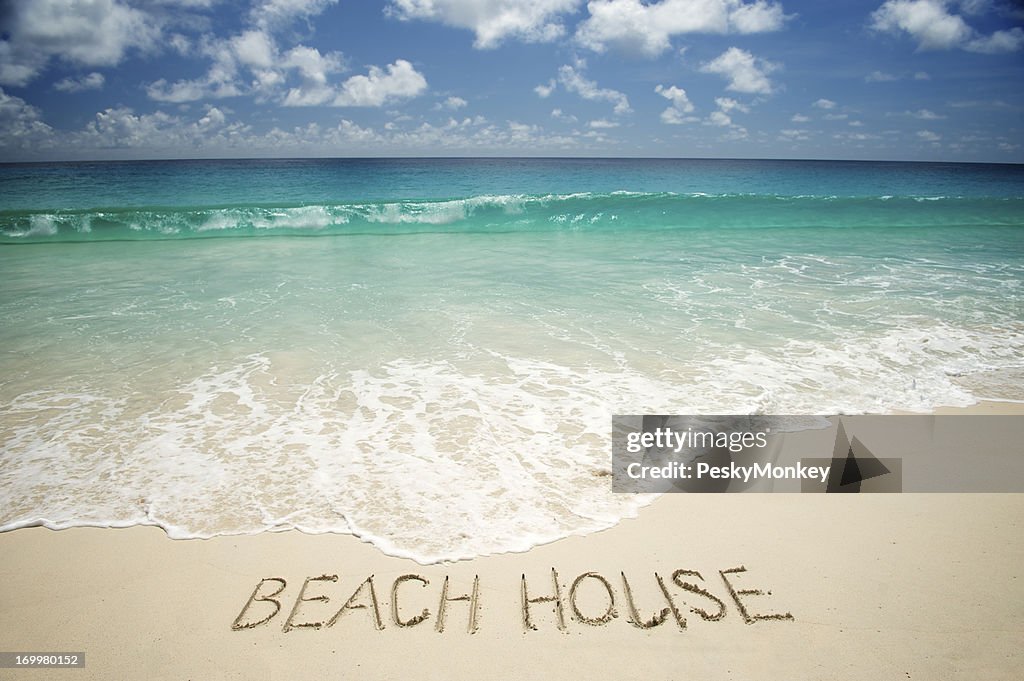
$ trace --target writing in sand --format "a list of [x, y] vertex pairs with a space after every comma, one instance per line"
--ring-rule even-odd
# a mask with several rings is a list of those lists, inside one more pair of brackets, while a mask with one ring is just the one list
[[[749, 580], [738, 576], [748, 571], [743, 565], [718, 571], [724, 593], [715, 594], [716, 588], [698, 571], [682, 569], [642, 578], [654, 583], [643, 585], [647, 595], [656, 594], [645, 602], [637, 597], [639, 581], [622, 572], [611, 578], [597, 572], [585, 572], [566, 582], [554, 567], [544, 578], [520, 576], [518, 592], [519, 625], [527, 632], [551, 627], [565, 632], [572, 626], [606, 626], [623, 613], [627, 622], [637, 629], [646, 630], [672, 623], [680, 630], [686, 630], [689, 614], [709, 623], [725, 619], [731, 601], [745, 623], [794, 620], [790, 612], [767, 612], [765, 601], [772, 592], [757, 588], [740, 588]], [[305, 578], [296, 592], [283, 577], [261, 578], [231, 626], [236, 632], [279, 623], [283, 632], [304, 629], [318, 630], [333, 627], [342, 617], [361, 610], [370, 627], [382, 631], [391, 626], [402, 628], [417, 627], [429, 622], [438, 633], [456, 619], [466, 622], [465, 632], [474, 633], [480, 629], [481, 589], [479, 574], [458, 587], [447, 576], [435, 582], [420, 574], [403, 574], [385, 584], [372, 575], [362, 580], [354, 590], [341, 584], [337, 573]]]

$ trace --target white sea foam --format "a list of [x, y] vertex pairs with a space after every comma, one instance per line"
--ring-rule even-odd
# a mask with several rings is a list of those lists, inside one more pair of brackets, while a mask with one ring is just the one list
[[253, 226], [259, 229], [275, 229], [279, 228], [298, 229], [323, 229], [333, 225], [348, 223], [347, 216], [338, 214], [325, 206], [313, 205], [274, 211], [268, 214], [262, 214], [252, 220]]
[[57, 217], [49, 214], [36, 214], [31, 216], [30, 221], [30, 227], [24, 236], [48, 236], [56, 234], [58, 231]]
[[388, 553], [427, 563], [524, 549], [570, 535], [592, 532], [634, 515], [652, 498], [611, 494], [609, 481], [608, 430], [613, 413], [826, 413], [932, 409], [936, 404], [967, 405], [976, 399], [956, 378], [1024, 355], [1024, 329], [972, 333], [947, 327], [907, 328], [871, 337], [851, 336], [848, 346], [793, 339], [781, 354], [748, 348], [656, 375], [629, 366], [585, 367], [491, 352], [472, 361], [395, 359], [374, 369], [331, 370], [324, 364], [309, 381], [294, 379], [313, 368], [262, 353], [213, 367], [159, 395], [125, 397], [113, 386], [104, 391], [68, 393], [39, 389], [0, 405], [6, 455], [0, 504], [6, 511], [0, 531], [38, 523], [49, 527], [159, 525], [174, 539], [279, 530], [352, 533]]
[[375, 204], [361, 204], [345, 207], [367, 221], [391, 224], [416, 224], [439, 225], [455, 223], [465, 219], [481, 209], [498, 208], [508, 215], [520, 214], [529, 201], [541, 203], [557, 198], [562, 199], [571, 197], [529, 197], [522, 195], [485, 195], [468, 198], [439, 201], [407, 202], [394, 202]]
[[351, 532], [392, 554], [429, 562], [525, 548], [572, 534], [599, 530], [633, 514], [651, 498], [616, 496], [609, 491], [606, 432], [610, 419], [606, 395], [667, 390], [636, 375], [602, 375], [530, 360], [497, 358], [508, 370], [499, 380], [466, 374], [448, 362], [394, 361], [380, 370], [320, 375], [300, 392], [277, 391], [272, 361], [258, 354], [226, 369], [215, 368], [177, 388], [175, 395], [128, 419], [132, 404], [109, 396], [36, 392], [3, 405], [4, 422], [9, 424], [7, 479], [0, 502], [5, 509], [19, 509], [2, 527], [156, 524], [177, 538], [298, 528], [313, 532]]

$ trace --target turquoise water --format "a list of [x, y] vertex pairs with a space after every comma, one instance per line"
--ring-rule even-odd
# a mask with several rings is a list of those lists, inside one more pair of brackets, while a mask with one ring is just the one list
[[1024, 400], [1024, 170], [1017, 166], [743, 161], [569, 160], [211, 161], [0, 166], [0, 349], [0, 527], [157, 524], [177, 538], [295, 528], [356, 534], [391, 554], [431, 561], [513, 550], [609, 526], [650, 500], [610, 494], [610, 416], [614, 413], [806, 413], [920, 411], [984, 398]]

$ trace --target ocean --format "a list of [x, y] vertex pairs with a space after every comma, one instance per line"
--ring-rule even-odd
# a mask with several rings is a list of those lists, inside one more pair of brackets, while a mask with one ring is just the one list
[[922, 411], [990, 399], [1024, 401], [1024, 166], [795, 161], [550, 159], [352, 159], [0, 164], [0, 528], [159, 525], [174, 539], [295, 529], [354, 534], [389, 554], [430, 562], [512, 551], [610, 527], [654, 498], [610, 493], [610, 431], [612, 414], [707, 413], [829, 414]]

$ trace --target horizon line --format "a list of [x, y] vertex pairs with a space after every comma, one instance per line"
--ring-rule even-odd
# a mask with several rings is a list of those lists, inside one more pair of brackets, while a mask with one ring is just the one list
[[0, 166], [23, 165], [102, 163], [222, 162], [229, 161], [449, 161], [475, 161], [498, 160], [543, 161], [588, 160], [593, 161], [735, 161], [758, 162], [818, 162], [841, 163], [908, 164], [985, 165], [1024, 166], [1024, 162], [1004, 161], [963, 161], [941, 160], [879, 159], [827, 158], [730, 157], [670, 156], [512, 156], [497, 155], [464, 156], [423, 156], [236, 156], [128, 158], [99, 158], [32, 160], [0, 160]]

